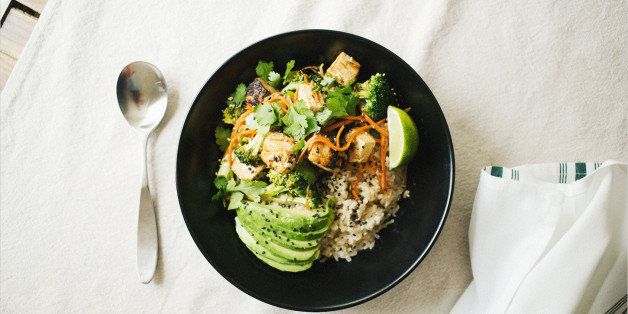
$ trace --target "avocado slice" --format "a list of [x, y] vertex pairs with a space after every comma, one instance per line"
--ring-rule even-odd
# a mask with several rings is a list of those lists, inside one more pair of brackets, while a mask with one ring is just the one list
[[255, 240], [246, 230], [236, 216], [235, 220], [236, 224], [236, 231], [239, 237], [246, 246], [261, 260], [267, 264], [279, 270], [290, 272], [297, 272], [306, 270], [310, 268], [312, 264], [312, 262], [318, 258], [319, 254], [318, 250], [311, 260], [300, 262], [289, 261], [273, 254], [267, 251], [261, 246], [257, 244]]
[[[276, 229], [275, 231], [288, 235], [290, 238], [298, 240], [311, 240], [319, 238], [324, 235], [332, 221], [333, 217], [330, 210], [326, 208], [320, 208], [313, 210], [306, 210], [280, 207], [275, 205], [265, 205], [249, 202], [243, 202], [243, 204], [238, 210], [241, 216], [245, 214], [253, 217], [256, 221], [260, 221], [262, 225], [266, 225], [267, 228]], [[289, 219], [293, 215], [297, 217], [294, 219]]]
[[264, 262], [272, 267], [282, 271], [291, 272], [299, 272], [304, 271], [308, 269], [312, 266], [312, 262], [305, 264], [301, 265], [295, 264], [284, 264], [278, 263], [261, 255], [256, 255], [258, 258]]
[[265, 220], [265, 214], [263, 217], [259, 211], [248, 210], [243, 206], [237, 209], [238, 216], [243, 218], [248, 216], [247, 220], [251, 220], [260, 229], [263, 227], [270, 230], [271, 234], [274, 231], [287, 237], [294, 240], [306, 241], [317, 240], [321, 238], [326, 233], [328, 228], [331, 223], [333, 216], [329, 215], [327, 223], [322, 227], [318, 229], [310, 231], [306, 231], [307, 229], [300, 226], [285, 226], [281, 224], [271, 224]]
[[318, 250], [318, 246], [309, 249], [301, 250], [294, 249], [285, 247], [273, 242], [270, 238], [275, 236], [268, 233], [263, 234], [255, 231], [247, 227], [247, 224], [242, 224], [242, 221], [239, 221], [242, 225], [251, 236], [256, 240], [256, 244], [261, 246], [273, 254], [283, 258], [290, 261], [307, 261], [311, 259], [316, 254]]
[[251, 202], [244, 202], [245, 204], [243, 209], [252, 214], [254, 213], [261, 217], [262, 220], [274, 226], [281, 226], [287, 229], [295, 229], [302, 233], [316, 231], [327, 226], [329, 222], [328, 216], [329, 212], [323, 208], [312, 210], [290, 208], [286, 208], [275, 205], [267, 205]]
[[315, 248], [320, 244], [320, 236], [315, 239], [309, 240], [300, 240], [289, 237], [291, 234], [284, 230], [278, 230], [265, 222], [261, 223], [253, 218], [255, 217], [247, 214], [243, 211], [238, 211], [238, 217], [249, 233], [254, 233], [261, 234], [267, 240], [287, 248], [298, 250], [305, 250]]

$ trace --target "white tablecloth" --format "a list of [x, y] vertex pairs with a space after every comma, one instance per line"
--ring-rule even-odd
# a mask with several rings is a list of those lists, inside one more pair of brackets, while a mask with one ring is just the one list
[[[347, 31], [374, 40], [398, 54], [418, 71], [440, 102], [450, 126], [456, 152], [456, 189], [451, 213], [435, 248], [411, 276], [382, 297], [353, 309], [394, 312], [447, 312], [471, 280], [467, 236], [469, 217], [480, 168], [492, 164], [508, 165], [565, 160], [627, 160], [627, 101], [626, 6], [619, 1], [499, 1], [290, 1], [212, 1], [49, 1], [47, 5], [1, 96], [0, 133], [1, 140], [0, 299], [2, 311], [221, 311], [269, 312], [278, 310], [248, 296], [226, 282], [203, 258], [187, 231], [179, 209], [175, 187], [176, 146], [184, 119], [197, 91], [224, 60], [251, 43], [274, 34], [297, 29], [324, 28]], [[167, 115], [151, 143], [150, 178], [158, 212], [161, 252], [156, 278], [150, 286], [138, 283], [135, 268], [135, 227], [141, 170], [138, 139], [118, 111], [115, 90], [116, 77], [123, 66], [134, 60], [146, 60], [161, 68], [171, 91]]]

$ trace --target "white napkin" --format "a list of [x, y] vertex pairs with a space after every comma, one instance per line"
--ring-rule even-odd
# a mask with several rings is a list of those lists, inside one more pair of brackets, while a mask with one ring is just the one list
[[453, 309], [452, 313], [561, 313], [582, 312], [599, 313], [621, 310], [626, 305], [626, 265], [628, 197], [627, 164], [609, 161], [604, 163], [567, 163], [530, 165], [512, 168], [488, 167], [482, 171], [473, 209], [469, 233], [472, 272], [474, 279]]

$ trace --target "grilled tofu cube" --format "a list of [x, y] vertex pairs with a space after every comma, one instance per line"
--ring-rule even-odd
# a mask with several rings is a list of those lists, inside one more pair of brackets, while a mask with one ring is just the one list
[[319, 142], [315, 142], [312, 146], [308, 154], [308, 160], [313, 164], [323, 169], [328, 170], [333, 160], [334, 155], [334, 151], [330, 147], [323, 144]]
[[[349, 162], [355, 162], [362, 163], [367, 161], [373, 152], [375, 147], [376, 142], [374, 137], [367, 132], [362, 132], [358, 134], [352, 143], [349, 153]], [[346, 136], [346, 141], [353, 134], [354, 130], [350, 130]]]
[[253, 180], [264, 170], [265, 166], [262, 164], [255, 166], [245, 164], [241, 162], [238, 158], [234, 156], [232, 166], [231, 164], [231, 169], [236, 176], [240, 179], [249, 180]]
[[270, 95], [269, 91], [265, 89], [263, 85], [260, 80], [256, 79], [250, 83], [246, 89], [246, 98], [245, 96], [246, 103], [253, 106], [262, 102], [264, 98]]
[[312, 85], [303, 83], [298, 85], [296, 91], [298, 94], [298, 99], [304, 101], [307, 108], [315, 112], [318, 111], [324, 107], [324, 100], [322, 94], [319, 92], [312, 92]]
[[354, 82], [358, 74], [361, 65], [357, 62], [350, 56], [343, 52], [341, 52], [327, 70], [327, 74], [331, 76], [341, 85], [346, 85], [350, 84]]
[[270, 168], [280, 173], [286, 173], [292, 170], [296, 164], [296, 156], [292, 153], [295, 146], [295, 139], [280, 132], [271, 132], [266, 137], [262, 145], [261, 156], [262, 161]]

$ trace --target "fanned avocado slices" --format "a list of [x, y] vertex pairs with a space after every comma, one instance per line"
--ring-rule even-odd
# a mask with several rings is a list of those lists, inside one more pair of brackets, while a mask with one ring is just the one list
[[261, 245], [257, 243], [256, 239], [248, 233], [237, 217], [235, 218], [236, 232], [241, 240], [260, 260], [273, 267], [280, 270], [290, 272], [297, 272], [309, 269], [314, 261], [318, 258], [319, 254], [318, 249], [310, 259], [303, 261], [288, 260], [288, 259], [278, 256], [270, 252]]

